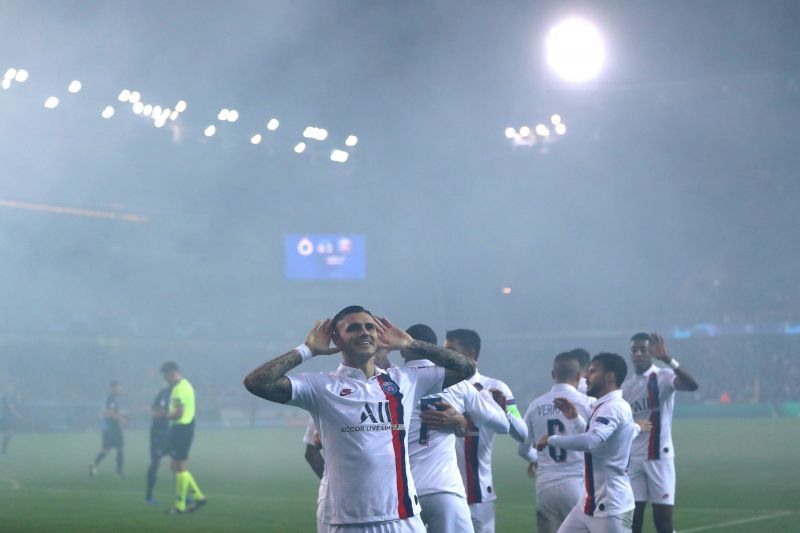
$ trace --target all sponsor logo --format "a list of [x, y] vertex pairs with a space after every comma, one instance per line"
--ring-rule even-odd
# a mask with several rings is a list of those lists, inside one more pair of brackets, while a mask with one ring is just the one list
[[360, 415], [359, 425], [342, 427], [341, 432], [360, 432], [383, 431], [396, 431], [405, 430], [405, 426], [401, 423], [397, 423], [393, 420], [389, 402], [375, 402], [373, 403], [365, 403]]

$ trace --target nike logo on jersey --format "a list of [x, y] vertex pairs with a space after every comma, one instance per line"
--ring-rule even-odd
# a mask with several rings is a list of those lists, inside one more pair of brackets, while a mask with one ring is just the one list
[[349, 395], [353, 393], [353, 390], [348, 388], [344, 388], [339, 392], [340, 397], [343, 397]]

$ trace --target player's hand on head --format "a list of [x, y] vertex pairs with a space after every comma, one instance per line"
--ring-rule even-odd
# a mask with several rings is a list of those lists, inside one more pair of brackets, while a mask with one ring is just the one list
[[563, 397], [558, 397], [560, 398], [555, 398], [553, 403], [556, 408], [568, 419], [574, 419], [577, 415], [577, 409], [575, 405], [568, 399]]
[[379, 348], [387, 351], [399, 350], [407, 348], [413, 340], [411, 336], [403, 330], [392, 324], [389, 320], [384, 317], [379, 317], [375, 316], [374, 320], [377, 326]]
[[535, 448], [536, 446], [537, 451], [541, 452], [548, 444], [548, 435], [543, 435], [537, 442]]
[[667, 361], [670, 359], [668, 355], [663, 337], [656, 333], [651, 333], [650, 336], [648, 346], [648, 350], [652, 357], [662, 361]]
[[333, 325], [330, 318], [321, 321], [317, 321], [307, 336], [305, 343], [314, 355], [328, 355], [337, 353], [341, 350], [336, 345], [331, 346], [333, 335]]
[[537, 463], [531, 462], [530, 462], [527, 469], [527, 473], [530, 478], [535, 478], [537, 473]]
[[648, 432], [652, 430], [652, 424], [649, 420], [645, 419], [640, 419], [642, 420], [636, 420], [634, 423], [640, 427], [641, 431], [646, 432]]
[[494, 388], [489, 390], [495, 402], [507, 413], [507, 399], [504, 393], [498, 389]]

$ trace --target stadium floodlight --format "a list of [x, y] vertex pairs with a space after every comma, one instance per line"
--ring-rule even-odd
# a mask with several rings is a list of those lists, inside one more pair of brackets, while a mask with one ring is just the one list
[[227, 121], [230, 111], [226, 108], [224, 108], [219, 111], [217, 118], [220, 121]]
[[210, 125], [204, 130], [204, 134], [206, 137], [210, 137], [214, 135], [216, 131], [216, 127], [214, 125]]
[[73, 93], [73, 94], [78, 92], [81, 90], [82, 86], [81, 82], [77, 80], [72, 80], [68, 87], [68, 92]]
[[132, 91], [129, 96], [128, 100], [131, 104], [135, 104], [141, 101], [141, 94], [137, 91]]
[[15, 78], [14, 78], [16, 82], [22, 83], [26, 81], [28, 79], [29, 75], [28, 71], [24, 69], [19, 69], [16, 73]]
[[549, 128], [544, 124], [537, 124], [536, 128], [535, 129], [536, 134], [542, 137], [548, 137], [550, 134]]
[[15, 77], [17, 73], [17, 69], [13, 67], [9, 67], [5, 73], [4, 78], [6, 80], [13, 80]]
[[565, 124], [561, 123], [560, 123], [555, 126], [555, 131], [557, 135], [564, 135], [566, 132], [566, 128]]
[[51, 96], [46, 99], [46, 100], [44, 104], [44, 107], [48, 109], [52, 109], [56, 108], [59, 104], [59, 99], [55, 96]]
[[107, 119], [113, 117], [115, 112], [113, 107], [109, 105], [104, 108], [101, 114], [102, 118]]
[[504, 132], [506, 138], [509, 139], [513, 139], [516, 135], [516, 130], [512, 127], [507, 127]]
[[332, 161], [341, 163], [345, 163], [348, 159], [350, 155], [345, 151], [336, 149], [332, 151], [330, 158]]
[[561, 124], [562, 120], [559, 114], [553, 114], [551, 117], [551, 123], [555, 126], [559, 124]]
[[172, 121], [176, 120], [178, 118], [179, 114], [178, 110], [177, 109], [173, 111], [172, 112], [169, 116], [169, 119]]
[[560, 77], [569, 82], [578, 83], [589, 81], [597, 76], [605, 62], [606, 54], [602, 38], [596, 27], [586, 20], [578, 18], [568, 18], [550, 30], [546, 43], [547, 63]]
[[262, 139], [262, 135], [260, 134], [256, 134], [252, 136], [250, 140], [251, 144], [256, 145], [260, 143]]
[[143, 103], [141, 101], [137, 101], [137, 102], [133, 104], [133, 112], [138, 115], [143, 113], [145, 107]]
[[526, 137], [530, 136], [531, 132], [530, 128], [527, 126], [521, 126], [519, 130], [519, 135], [522, 137]]
[[300, 142], [295, 145], [294, 150], [295, 153], [300, 154], [304, 152], [306, 148], [306, 146], [305, 142]]
[[278, 129], [280, 125], [280, 124], [279, 120], [275, 118], [271, 118], [268, 122], [267, 125], [267, 129], [270, 131], [274, 131]]
[[154, 120], [154, 126], [157, 128], [161, 128], [165, 125], [166, 121], [163, 117], [160, 116]]
[[237, 110], [233, 109], [231, 109], [228, 114], [227, 119], [227, 121], [232, 123], [237, 121], [239, 117], [239, 114]]
[[349, 147], [353, 147], [357, 145], [358, 143], [358, 137], [354, 135], [350, 135], [346, 138], [345, 145]]
[[161, 112], [160, 117], [162, 119], [165, 121], [170, 118], [172, 111], [172, 110], [168, 108], [164, 108]]
[[2, 88], [5, 90], [9, 89], [11, 85], [11, 80], [7, 78], [4, 78], [2, 82]]
[[187, 107], [187, 102], [183, 100], [181, 100], [177, 102], [175, 109], [178, 113], [181, 113], [185, 111]]
[[144, 106], [143, 112], [144, 116], [150, 116], [153, 110], [153, 106], [150, 104], [148, 104]]
[[132, 95], [131, 90], [125, 89], [120, 92], [118, 96], [118, 100], [121, 102], [128, 102]]

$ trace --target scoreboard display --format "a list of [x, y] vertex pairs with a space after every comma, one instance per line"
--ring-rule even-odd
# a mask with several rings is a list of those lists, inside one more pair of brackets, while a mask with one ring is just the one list
[[284, 239], [285, 267], [285, 275], [287, 279], [310, 280], [343, 279], [357, 280], [366, 278], [365, 237], [362, 235], [328, 234], [304, 234], [302, 235], [286, 235]]

